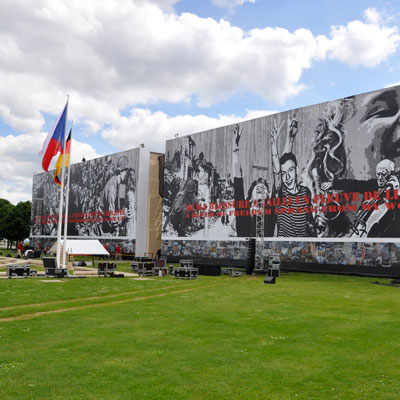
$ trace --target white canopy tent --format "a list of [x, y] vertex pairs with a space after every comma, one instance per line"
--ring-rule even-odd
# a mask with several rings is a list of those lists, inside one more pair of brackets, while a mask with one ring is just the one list
[[[90, 240], [70, 239], [66, 239], [66, 253], [69, 255], [101, 255], [110, 256], [109, 252], [103, 247], [99, 240]], [[57, 249], [57, 240], [52, 246], [49, 251], [49, 253], [56, 253]], [[62, 239], [61, 244], [62, 248], [64, 243]]]

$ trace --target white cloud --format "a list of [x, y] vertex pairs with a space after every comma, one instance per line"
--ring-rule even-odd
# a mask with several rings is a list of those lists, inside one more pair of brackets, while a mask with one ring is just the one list
[[[271, 101], [282, 103], [289, 97], [299, 94], [304, 88], [301, 82], [302, 73], [315, 63], [329, 57], [351, 65], [376, 66], [396, 51], [399, 44], [397, 28], [384, 25], [379, 13], [373, 9], [365, 10], [366, 22], [354, 21], [332, 28], [330, 37], [313, 35], [311, 31], [303, 28], [292, 32], [282, 28], [267, 28], [244, 31], [224, 20], [217, 21], [211, 18], [201, 18], [191, 13], [175, 14], [172, 8], [176, 0], [108, 0], [99, 7], [97, 0], [57, 0], [36, 0], [34, 12], [23, 0], [3, 0], [0, 4], [0, 118], [19, 132], [38, 131], [44, 122], [41, 112], [57, 113], [67, 94], [71, 95], [71, 116], [77, 123], [88, 122], [90, 134], [94, 134], [119, 117], [121, 111], [150, 103], [195, 101], [202, 106], [215, 104], [239, 92], [253, 92]], [[237, 5], [245, 0], [229, 1]]]
[[[0, 158], [2, 161], [0, 171], [0, 198], [6, 198], [12, 202], [25, 201], [31, 199], [32, 181], [32, 174], [36, 172], [42, 172], [41, 161], [37, 154], [40, 150], [46, 134], [42, 133], [39, 134], [23, 134], [16, 136], [10, 135], [3, 137], [0, 136]], [[72, 144], [73, 151], [72, 158], [73, 163], [81, 161], [83, 155], [87, 159], [95, 158], [99, 156], [93, 147], [88, 144], [79, 142], [73, 139]], [[54, 158], [50, 168], [54, 167], [57, 157]]]
[[1, 183], [0, 189], [0, 198], [3, 198], [14, 204], [16, 204], [21, 201], [25, 201], [29, 200], [31, 201], [32, 194], [31, 190], [32, 182], [32, 178], [28, 178], [28, 182], [23, 183], [12, 181], [7, 182], [7, 181]]
[[72, 139], [72, 143], [71, 145], [73, 149], [73, 153], [71, 150], [71, 161], [72, 163], [76, 163], [81, 161], [83, 157], [87, 160], [93, 159], [101, 156], [101, 155], [97, 153], [95, 149], [89, 144], [78, 141], [74, 139]]
[[374, 8], [368, 8], [364, 11], [364, 15], [368, 23], [377, 25], [380, 23], [381, 19], [381, 14]]
[[380, 24], [381, 20], [380, 15], [376, 9], [369, 8], [365, 12], [367, 23], [359, 21], [351, 21], [345, 26], [335, 26], [331, 28], [331, 35], [332, 39], [329, 46], [329, 58], [336, 59], [343, 63], [355, 66], [373, 67], [379, 64], [385, 60], [391, 55], [396, 52], [400, 42], [400, 37], [397, 27], [390, 27]]
[[144, 143], [146, 147], [152, 150], [161, 152], [165, 152], [165, 141], [173, 138], [176, 133], [182, 136], [246, 120], [272, 114], [275, 111], [249, 110], [245, 117], [241, 117], [233, 115], [221, 115], [217, 118], [213, 118], [203, 115], [182, 115], [171, 117], [162, 112], [156, 112], [152, 113], [149, 109], [134, 108], [128, 117], [123, 117], [116, 121], [112, 128], [108, 129], [103, 132], [103, 137], [117, 148], [121, 150], [137, 147], [140, 143]]

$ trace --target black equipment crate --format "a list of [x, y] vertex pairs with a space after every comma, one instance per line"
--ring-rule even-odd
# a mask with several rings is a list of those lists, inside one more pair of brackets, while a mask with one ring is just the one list
[[9, 265], [11, 266], [7, 266], [7, 274], [8, 278], [21, 277], [30, 277], [30, 266], [28, 265]]
[[64, 278], [68, 276], [68, 270], [65, 268], [45, 268], [45, 276], [48, 277], [60, 278]]
[[138, 272], [139, 264], [141, 262], [137, 261], [132, 261], [134, 262], [131, 262], [130, 266], [130, 270], [134, 272]]
[[184, 279], [196, 279], [198, 276], [198, 272], [199, 272], [198, 268], [182, 267], [177, 267], [179, 268], [174, 268], [173, 273], [175, 278]]
[[152, 262], [139, 262], [138, 268], [138, 272], [137, 270], [139, 276], [154, 276], [155, 274], [155, 269], [154, 262], [150, 261]]
[[188, 259], [184, 260], [180, 260], [180, 268], [193, 268], [193, 260], [191, 259]]
[[102, 276], [102, 275], [106, 277], [112, 275], [110, 274], [114, 274], [116, 268], [116, 264], [111, 262], [99, 262], [98, 265], [98, 276]]

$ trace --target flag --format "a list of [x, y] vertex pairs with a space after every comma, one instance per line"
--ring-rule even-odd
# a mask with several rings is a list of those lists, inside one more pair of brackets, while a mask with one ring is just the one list
[[59, 156], [55, 166], [54, 182], [58, 184], [59, 185], [61, 185], [61, 181], [59, 177], [63, 163], [64, 153], [65, 155], [65, 167], [69, 166], [70, 157], [71, 137], [72, 131], [72, 127], [67, 138], [67, 139], [65, 147], [65, 153], [62, 149], [62, 151]]
[[39, 155], [43, 156], [42, 161], [42, 166], [43, 170], [47, 172], [52, 159], [58, 152], [62, 152], [63, 148], [66, 123], [67, 110], [68, 102], [67, 102], [63, 111], [51, 130], [49, 132], [43, 145], [43, 147]]

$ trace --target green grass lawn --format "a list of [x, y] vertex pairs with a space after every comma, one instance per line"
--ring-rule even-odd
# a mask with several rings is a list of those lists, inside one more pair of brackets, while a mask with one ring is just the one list
[[73, 279], [60, 282], [44, 282], [38, 279], [0, 280], [0, 391], [2, 399], [343, 399], [399, 399], [400, 341], [400, 289], [370, 284], [375, 278], [290, 273], [281, 277], [275, 285], [264, 285], [262, 277], [200, 277], [195, 281], [176, 280], [170, 277], [147, 280], [99, 278]]

